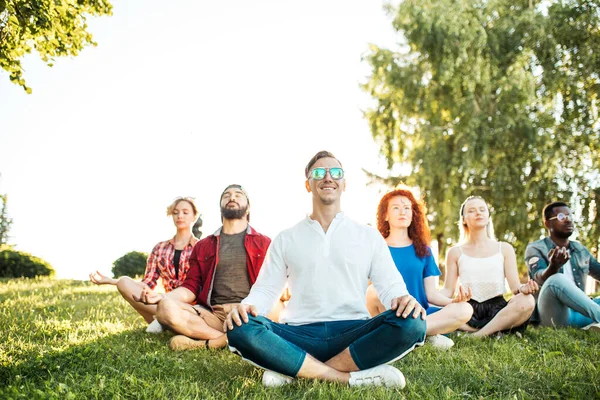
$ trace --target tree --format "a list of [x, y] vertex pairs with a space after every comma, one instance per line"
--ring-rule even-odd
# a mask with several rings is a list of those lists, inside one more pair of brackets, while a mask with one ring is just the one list
[[13, 221], [8, 215], [7, 210], [7, 195], [0, 195], [0, 246], [8, 243], [9, 233], [10, 227]]
[[106, 0], [79, 0], [75, 1], [59, 0], [0, 0], [0, 67], [8, 72], [11, 81], [21, 86], [27, 93], [31, 93], [31, 89], [26, 84], [23, 74], [21, 60], [24, 55], [36, 49], [42, 60], [51, 67], [55, 57], [62, 56], [75, 56], [87, 45], [96, 45], [87, 29], [87, 16], [112, 15], [112, 5]]
[[406, 1], [395, 8], [387, 7], [400, 38], [400, 47], [394, 51], [371, 46], [366, 58], [373, 71], [363, 87], [376, 100], [376, 106], [365, 113], [374, 138], [380, 145], [390, 170], [398, 165], [406, 166], [410, 172], [404, 176], [388, 176], [386, 182], [393, 185], [400, 181], [420, 187], [428, 203], [433, 234], [439, 240], [441, 253], [458, 235], [456, 223], [461, 202], [471, 194], [481, 195], [489, 202], [498, 238], [514, 245], [520, 260], [527, 242], [539, 239], [544, 233], [541, 217], [542, 206], [552, 200], [565, 200], [587, 222], [578, 222], [581, 241], [597, 250], [600, 216], [598, 210], [600, 198], [600, 125], [598, 118], [598, 106], [600, 59], [600, 9], [597, 1], [571, 0], [557, 1], [471, 0]]
[[0, 246], [0, 278], [14, 278], [21, 277], [32, 278], [38, 276], [54, 276], [55, 271], [49, 263], [42, 259], [31, 255], [31, 254], [15, 250], [7, 246]]
[[135, 251], [133, 251], [128, 253], [116, 260], [113, 264], [112, 272], [115, 278], [122, 276], [128, 276], [133, 277], [145, 274], [145, 272], [148, 255], [146, 253]]

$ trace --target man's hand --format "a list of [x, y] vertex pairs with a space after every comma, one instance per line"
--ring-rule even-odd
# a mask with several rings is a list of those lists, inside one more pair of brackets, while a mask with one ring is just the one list
[[563, 247], [556, 246], [555, 248], [551, 249], [548, 255], [549, 263], [549, 267], [554, 271], [558, 271], [570, 258], [570, 253], [567, 248]]
[[223, 331], [227, 333], [227, 330], [233, 330], [233, 322], [238, 326], [248, 322], [248, 313], [254, 316], [258, 316], [258, 310], [254, 305], [240, 304], [233, 308], [230, 312], [226, 318], [223, 325]]
[[466, 302], [470, 300], [472, 296], [472, 291], [470, 287], [466, 288], [465, 288], [461, 285], [459, 285], [458, 290], [455, 297], [452, 299], [452, 303], [455, 303]]
[[422, 320], [426, 320], [426, 310], [422, 308], [415, 298], [410, 295], [405, 295], [400, 297], [393, 299], [391, 303], [391, 310], [396, 310], [396, 316], [398, 317], [407, 318], [412, 312], [413, 318], [417, 318], [420, 314]]
[[534, 294], [539, 290], [539, 286], [535, 280], [531, 279], [526, 283], [522, 284], [517, 291], [525, 295]]
[[147, 286], [143, 288], [141, 293], [139, 297], [137, 297], [132, 293], [132, 298], [137, 302], [145, 304], [157, 304], [164, 299], [165, 295], [161, 293], [157, 293], [152, 290]]

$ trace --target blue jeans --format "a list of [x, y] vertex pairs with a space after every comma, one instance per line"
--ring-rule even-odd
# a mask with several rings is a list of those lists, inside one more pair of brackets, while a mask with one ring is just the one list
[[240, 355], [246, 360], [261, 368], [271, 370], [292, 377], [296, 376], [308, 353], [319, 361], [325, 362], [348, 348], [357, 367], [362, 370], [386, 363], [393, 362], [409, 353], [417, 345], [422, 345], [425, 337], [426, 323], [420, 318], [409, 318], [396, 317], [394, 311], [389, 310], [371, 319], [365, 320], [350, 320], [314, 323], [297, 326], [275, 323], [262, 316], [257, 317], [249, 316], [249, 322], [239, 327], [234, 324], [234, 330], [227, 332], [230, 350]]
[[553, 275], [545, 281], [540, 291], [538, 298], [538, 308], [541, 324], [547, 326], [567, 326], [582, 327], [590, 324], [593, 322], [600, 322], [600, 299], [592, 300], [568, 278], [563, 273], [558, 273]]

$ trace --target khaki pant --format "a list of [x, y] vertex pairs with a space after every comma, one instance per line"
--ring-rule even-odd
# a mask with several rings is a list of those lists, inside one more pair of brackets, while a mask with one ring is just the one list
[[202, 306], [197, 304], [193, 306], [193, 307], [196, 312], [206, 323], [210, 327], [217, 330], [222, 331], [224, 322], [227, 316], [231, 310], [239, 305], [239, 303], [226, 303], [228, 304], [214, 305], [212, 311]]

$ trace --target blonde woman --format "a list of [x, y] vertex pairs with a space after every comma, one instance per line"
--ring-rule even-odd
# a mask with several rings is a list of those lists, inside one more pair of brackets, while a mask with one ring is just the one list
[[[453, 293], [460, 277], [461, 284], [471, 290], [472, 295], [469, 301], [474, 311], [472, 318], [459, 329], [472, 332], [472, 337], [483, 337], [498, 333], [523, 332], [535, 306], [535, 300], [533, 296], [539, 289], [537, 283], [531, 280], [521, 285], [519, 281], [515, 252], [511, 244], [497, 241], [494, 236], [492, 221], [487, 203], [480, 196], [470, 196], [462, 204], [459, 217], [459, 227], [461, 234], [459, 244], [449, 250], [446, 259], [447, 274], [443, 291], [447, 294]], [[506, 279], [513, 296], [508, 303], [504, 298]]]
[[176, 229], [176, 234], [172, 239], [158, 243], [148, 258], [145, 275], [142, 281], [135, 281], [129, 277], [123, 276], [116, 279], [110, 278], [97, 271], [90, 274], [90, 281], [98, 285], [107, 284], [115, 285], [121, 294], [131, 305], [149, 324], [146, 332], [157, 333], [163, 331], [162, 327], [154, 318], [157, 308], [156, 304], [143, 304], [134, 300], [132, 294], [138, 295], [144, 287], [151, 289], [156, 287], [158, 279], [161, 278], [164, 289], [168, 292], [180, 286], [186, 278], [190, 266], [189, 261], [193, 248], [198, 241], [192, 232], [192, 226], [197, 219], [199, 214], [193, 198], [189, 197], [177, 197], [167, 208], [167, 216], [171, 216]]

